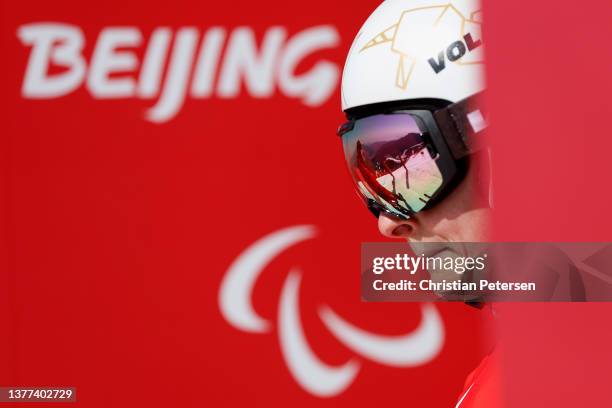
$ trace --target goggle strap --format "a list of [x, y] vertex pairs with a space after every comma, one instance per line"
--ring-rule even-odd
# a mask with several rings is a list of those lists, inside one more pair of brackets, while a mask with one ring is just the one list
[[487, 143], [484, 130], [486, 129], [487, 125], [485, 112], [483, 108], [481, 94], [477, 94], [453, 104], [443, 109], [434, 112], [434, 116], [439, 127], [446, 140], [450, 150], [455, 159], [460, 159], [486, 147]]

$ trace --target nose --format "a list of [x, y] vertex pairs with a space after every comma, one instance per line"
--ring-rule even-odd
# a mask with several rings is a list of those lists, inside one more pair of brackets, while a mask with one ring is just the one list
[[378, 219], [378, 228], [380, 233], [384, 236], [391, 238], [407, 238], [414, 235], [417, 231], [418, 227], [417, 221], [413, 218], [406, 220], [401, 219], [382, 213], [381, 213]]

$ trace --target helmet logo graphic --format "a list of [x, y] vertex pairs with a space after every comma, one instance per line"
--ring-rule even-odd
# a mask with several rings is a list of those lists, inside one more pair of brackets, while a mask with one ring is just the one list
[[[434, 72], [438, 74], [445, 69], [447, 60], [459, 65], [483, 64], [483, 58], [480, 38], [481, 26], [481, 11], [477, 10], [472, 12], [467, 16], [452, 4], [420, 7], [403, 11], [400, 16], [398, 22], [375, 35], [360, 49], [359, 53], [366, 52], [371, 48], [390, 43], [391, 51], [399, 55], [399, 60], [396, 71], [395, 85], [402, 90], [406, 90], [415, 67], [419, 60], [427, 60]], [[432, 57], [432, 50], [442, 50], [436, 55]]]

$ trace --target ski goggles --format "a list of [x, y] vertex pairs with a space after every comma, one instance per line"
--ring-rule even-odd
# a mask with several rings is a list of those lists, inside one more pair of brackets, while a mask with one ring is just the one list
[[439, 109], [413, 109], [396, 104], [390, 108], [388, 104], [363, 111], [349, 113], [349, 121], [338, 128], [338, 134], [341, 138], [346, 162], [359, 196], [377, 218], [382, 212], [401, 219], [407, 219], [414, 214], [432, 207], [451, 191], [463, 179], [467, 168], [466, 157], [484, 145], [484, 139], [480, 135], [487, 126], [480, 106], [480, 94], [466, 99]]

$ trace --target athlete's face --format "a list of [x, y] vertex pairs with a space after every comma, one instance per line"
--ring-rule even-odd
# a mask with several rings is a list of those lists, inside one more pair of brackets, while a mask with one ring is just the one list
[[478, 182], [477, 175], [484, 171], [482, 166], [478, 163], [479, 158], [474, 158], [467, 175], [461, 183], [446, 197], [432, 208], [417, 214], [407, 220], [403, 220], [381, 213], [378, 222], [379, 231], [385, 236], [393, 238], [405, 238], [409, 243], [432, 242], [487, 242], [490, 237], [490, 223], [491, 211], [488, 205], [488, 183]]
[[[417, 214], [406, 221], [381, 213], [378, 222], [379, 232], [388, 237], [406, 239], [415, 253], [421, 253], [430, 256], [436, 254], [441, 257], [478, 256], [470, 251], [480, 251], [479, 246], [468, 246], [457, 252], [457, 247], [447, 247], [446, 242], [486, 242], [490, 240], [490, 231], [491, 211], [488, 204], [488, 183], [481, 182], [477, 176], [482, 169], [480, 165], [471, 165], [467, 175], [461, 183], [446, 197], [432, 208]], [[432, 280], [438, 282], [457, 279], [457, 274], [452, 270], [438, 269], [434, 268], [428, 270]], [[465, 293], [448, 292], [435, 292], [440, 297], [449, 300], [474, 300], [477, 298], [468, 298]], [[471, 275], [465, 274], [464, 278], [477, 279], [483, 275]]]

